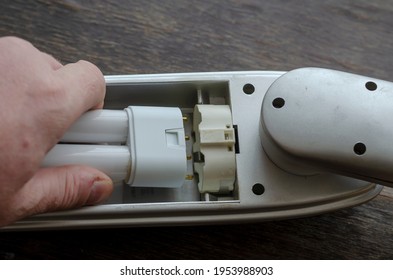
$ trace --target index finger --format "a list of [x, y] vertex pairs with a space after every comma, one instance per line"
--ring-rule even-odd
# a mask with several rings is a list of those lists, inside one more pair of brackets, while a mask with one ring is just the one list
[[76, 63], [68, 64], [56, 71], [56, 75], [64, 90], [63, 95], [61, 99], [63, 103], [61, 107], [67, 108], [68, 120], [72, 123], [81, 115], [85, 112], [91, 109], [98, 109], [102, 108], [106, 89], [104, 76], [100, 70], [93, 64], [86, 61], [81, 60]]

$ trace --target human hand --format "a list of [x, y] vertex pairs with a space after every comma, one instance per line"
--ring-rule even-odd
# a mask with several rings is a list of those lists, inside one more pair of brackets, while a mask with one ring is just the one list
[[60, 139], [73, 122], [87, 110], [102, 108], [105, 94], [105, 82], [102, 74], [98, 68], [89, 62], [83, 61], [63, 66], [51, 56], [45, 53], [41, 52], [28, 42], [18, 38], [10, 37], [2, 37], [0, 41], [0, 133], [0, 227], [11, 223], [24, 217], [45, 212], [72, 208], [99, 203], [105, 199], [111, 194], [113, 186], [110, 178], [98, 170], [85, 166], [70, 166], [47, 168], [40, 168], [41, 163], [47, 153]]

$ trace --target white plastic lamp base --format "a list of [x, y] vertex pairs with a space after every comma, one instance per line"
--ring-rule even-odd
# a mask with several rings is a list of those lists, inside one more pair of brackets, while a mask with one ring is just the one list
[[182, 113], [179, 108], [145, 107], [131, 106], [125, 109], [127, 113], [129, 122], [129, 133], [127, 143], [131, 151], [130, 174], [129, 178], [126, 182], [131, 186], [156, 187], [181, 187], [186, 177], [186, 170], [187, 164], [185, 138]]

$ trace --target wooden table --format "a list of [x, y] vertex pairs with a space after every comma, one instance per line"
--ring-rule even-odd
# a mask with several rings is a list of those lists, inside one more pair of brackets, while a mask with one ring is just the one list
[[[360, 1], [262, 1], [255, 0], [241, 1], [179, 1], [119, 1], [43, 0], [37, 1], [3, 0], [0, 9], [0, 36], [15, 35], [29, 40], [42, 50], [52, 54], [64, 63], [85, 59], [97, 64], [105, 74], [118, 74], [247, 70], [286, 70], [307, 66], [316, 66], [342, 70], [393, 81], [393, 3], [384, 0]], [[393, 191], [385, 188], [381, 195], [369, 203], [354, 208], [320, 216], [293, 220], [241, 225], [91, 230], [18, 233], [0, 233], [0, 259], [162, 259], [171, 258], [248, 259], [389, 259], [393, 257]]]

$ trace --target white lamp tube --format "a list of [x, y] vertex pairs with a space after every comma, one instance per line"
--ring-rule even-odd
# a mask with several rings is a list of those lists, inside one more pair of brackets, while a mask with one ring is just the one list
[[87, 112], [83, 115], [73, 124], [62, 138], [60, 142], [73, 143], [126, 143], [128, 132], [128, 120], [127, 113], [123, 110], [95, 110]]
[[[43, 167], [79, 164], [92, 166], [104, 172], [115, 181], [123, 180], [131, 186], [171, 188], [182, 187], [187, 170], [186, 149], [183, 119], [180, 108], [136, 106], [131, 106], [123, 110], [99, 110], [88, 112], [78, 119], [61, 140], [62, 144], [56, 145], [47, 155], [43, 163]], [[80, 143], [90, 143], [84, 145]]]
[[87, 165], [98, 169], [105, 173], [115, 181], [121, 181], [127, 178], [129, 168], [130, 154], [129, 150], [127, 146], [99, 145], [89, 145], [59, 144], [53, 147], [46, 156], [42, 165], [44, 167], [70, 165], [76, 164], [81, 165]]

